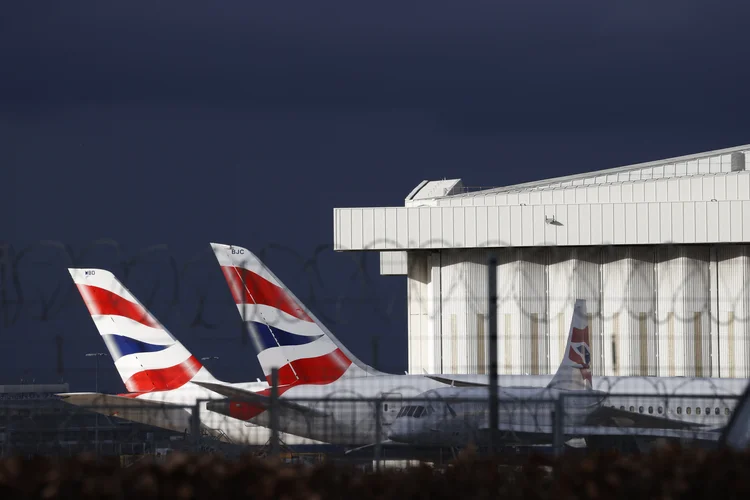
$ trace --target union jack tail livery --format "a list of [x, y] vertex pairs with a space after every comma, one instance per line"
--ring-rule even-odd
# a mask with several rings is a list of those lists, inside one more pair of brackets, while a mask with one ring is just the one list
[[587, 313], [586, 300], [578, 299], [575, 303], [567, 342], [562, 361], [558, 370], [549, 385], [557, 389], [570, 390], [592, 389], [591, 362], [590, 333]]
[[279, 368], [279, 385], [302, 384], [329, 384], [343, 377], [360, 376], [378, 373], [352, 355], [314, 316], [272, 272], [250, 251], [241, 247], [212, 243], [213, 249], [256, 351], [259, 361], [269, 383], [272, 369]]
[[164, 391], [176, 389], [191, 381], [216, 381], [203, 365], [153, 317], [150, 313], [110, 272], [100, 269], [68, 269], [80, 293], [128, 391], [139, 394], [155, 391]]

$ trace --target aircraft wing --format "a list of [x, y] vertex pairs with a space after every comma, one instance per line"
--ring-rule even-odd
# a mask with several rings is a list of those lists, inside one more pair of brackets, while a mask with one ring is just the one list
[[637, 413], [610, 407], [600, 406], [587, 418], [586, 425], [593, 426], [606, 426], [638, 428], [681, 429], [692, 429], [696, 430], [705, 429], [704, 425], [681, 421], [663, 416]]
[[649, 428], [625, 427], [589, 426], [574, 426], [565, 428], [566, 434], [578, 436], [625, 436], [640, 437], [663, 438], [673, 438], [686, 439], [700, 441], [709, 441], [718, 442], [721, 435], [721, 429], [708, 430], [688, 429], [671, 429]]
[[58, 396], [66, 403], [81, 407], [86, 410], [108, 416], [141, 423], [180, 432], [190, 431], [191, 412], [183, 406], [174, 404], [99, 393], [59, 393]]
[[[628, 427], [589, 425], [565, 425], [563, 431], [567, 439], [573, 437], [602, 436], [623, 436], [661, 438], [677, 438], [704, 441], [718, 441], [721, 435], [721, 429], [695, 429]], [[500, 431], [519, 434], [543, 434], [550, 435], [554, 433], [554, 426], [544, 423], [522, 422], [518, 423], [500, 423], [498, 427]], [[484, 424], [480, 430], [486, 431], [490, 427]]]
[[[227, 398], [249, 403], [268, 409], [271, 404], [271, 398], [263, 394], [234, 387], [214, 383], [193, 381], [192, 383], [203, 387], [219, 394]], [[288, 410], [306, 417], [314, 416], [327, 418], [328, 414], [319, 410], [286, 399], [278, 398], [278, 406], [284, 410]]]
[[462, 380], [458, 378], [451, 378], [443, 376], [437, 375], [433, 375], [425, 374], [424, 376], [431, 379], [444, 384], [456, 387], [488, 387], [488, 383], [483, 383], [478, 381], [466, 380], [467, 379]]

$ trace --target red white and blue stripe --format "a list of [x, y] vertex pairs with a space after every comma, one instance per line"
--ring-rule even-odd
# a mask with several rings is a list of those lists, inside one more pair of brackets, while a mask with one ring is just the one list
[[592, 385], [590, 331], [588, 320], [586, 301], [578, 298], [574, 304], [566, 349], [559, 369], [552, 381], [553, 385], [566, 387], [591, 389]]
[[206, 377], [212, 378], [198, 360], [164, 328], [110, 272], [99, 269], [68, 269], [81, 295], [127, 389], [132, 393], [139, 393], [177, 389], [196, 377], [201, 372]]
[[304, 310], [291, 293], [256, 256], [246, 249], [240, 247], [217, 244], [211, 244], [257, 353], [260, 364], [270, 384], [271, 369], [279, 368], [279, 385], [300, 384], [328, 384], [357, 369], [350, 358], [340, 349], [321, 325]]

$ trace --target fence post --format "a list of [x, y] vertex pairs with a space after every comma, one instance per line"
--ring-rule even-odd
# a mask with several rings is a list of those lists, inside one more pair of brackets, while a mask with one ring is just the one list
[[488, 314], [489, 328], [489, 340], [488, 344], [489, 354], [489, 401], [490, 453], [494, 454], [496, 451], [496, 439], [498, 428], [498, 398], [497, 337], [497, 257], [493, 255], [489, 258], [488, 265], [488, 286], [489, 308]]
[[192, 410], [191, 423], [191, 431], [193, 443], [193, 448], [196, 453], [200, 451], [201, 437], [201, 419], [200, 414], [201, 410], [200, 405], [200, 401], [197, 401], [194, 405]]
[[375, 445], [374, 450], [375, 470], [378, 471], [380, 470], [381, 453], [382, 453], [381, 443], [382, 437], [382, 418], [381, 414], [382, 410], [382, 399], [380, 398], [375, 401], [375, 427]]
[[565, 394], [561, 392], [555, 403], [555, 407], [552, 414], [553, 426], [553, 445], [555, 456], [559, 456], [562, 454], [564, 443], [564, 422], [565, 416], [564, 411], [564, 402]]
[[273, 368], [271, 375], [270, 409], [271, 439], [271, 456], [276, 457], [278, 456], [280, 450], [279, 435], [279, 429], [278, 382], [278, 368]]

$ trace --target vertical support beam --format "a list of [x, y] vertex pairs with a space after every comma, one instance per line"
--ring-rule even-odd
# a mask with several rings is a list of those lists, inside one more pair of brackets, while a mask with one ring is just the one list
[[721, 377], [722, 375], [719, 343], [720, 323], [719, 286], [719, 275], [718, 270], [719, 264], [717, 246], [711, 246], [709, 252], [709, 290], [710, 300], [709, 305], [710, 309], [709, 316], [710, 325], [709, 340], [709, 361], [710, 365], [707, 376], [712, 377]]
[[504, 316], [504, 346], [505, 368], [505, 373], [509, 374], [513, 373], [513, 360], [512, 356], [513, 350], [512, 346], [515, 333], [512, 329], [512, 315], [507, 313]]
[[191, 428], [190, 432], [192, 437], [192, 441], [194, 452], [198, 453], [200, 451], [201, 441], [201, 414], [200, 401], [195, 401], [197, 402], [193, 405], [191, 418], [190, 422], [191, 424]]
[[271, 375], [270, 409], [271, 441], [271, 457], [277, 457], [280, 451], [279, 438], [279, 410], [278, 399], [279, 395], [278, 390], [278, 368], [273, 368]]
[[485, 328], [485, 315], [480, 313], [476, 317], [477, 325], [477, 339], [478, 343], [477, 350], [477, 374], [483, 374], [487, 373], [487, 366]]
[[735, 314], [733, 310], [728, 313], [727, 332], [727, 354], [728, 360], [724, 360], [727, 365], [728, 363], [729, 378], [736, 378], [735, 357]]
[[668, 368], [670, 377], [675, 377], [675, 345], [674, 312], [667, 312], [667, 325], [668, 347]]
[[[593, 332], [590, 332], [591, 349], [595, 352], [599, 351], [599, 373], [604, 374], [604, 347], [600, 337], [593, 335]], [[594, 322], [593, 324], [594, 314], [588, 311], [587, 315], [587, 323], [589, 326], [590, 330], [593, 330]], [[597, 374], [595, 366], [592, 370], [592, 374]], [[596, 339], [596, 344], [594, 344], [594, 339]]]
[[644, 311], [639, 314], [639, 346], [640, 364], [639, 375], [644, 376], [650, 376], [648, 362], [649, 364], [648, 347], [648, 334], [647, 315]]
[[376, 429], [374, 453], [375, 468], [376, 472], [380, 470], [380, 465], [382, 453], [381, 443], [382, 439], [382, 408], [383, 402], [382, 398], [376, 399], [375, 408], [375, 423]]
[[[609, 366], [607, 366], [607, 356], [606, 352], [607, 346], [607, 340], [604, 334], [604, 249], [602, 246], [596, 253], [596, 276], [599, 280], [599, 289], [596, 312], [599, 326], [599, 344], [602, 348], [599, 350], [601, 357], [601, 364], [599, 373], [603, 375], [607, 375], [609, 371]], [[615, 362], [613, 358], [612, 362]]]
[[459, 373], [458, 358], [458, 346], [457, 319], [456, 314], [450, 314], [450, 346], [451, 352], [450, 356], [451, 360], [451, 373], [455, 374]]
[[703, 337], [701, 312], [698, 311], [694, 313], [694, 353], [695, 375], [697, 377], [703, 377], [704, 370], [703, 363]]
[[442, 319], [442, 296], [441, 277], [442, 273], [441, 260], [441, 255], [439, 251], [429, 253], [427, 271], [429, 280], [427, 293], [428, 317], [428, 359], [431, 364], [427, 371], [431, 373], [444, 373], [444, 367], [443, 350]]
[[539, 317], [538, 313], [530, 313], [530, 325], [531, 359], [530, 373], [533, 375], [539, 375], [539, 349], [540, 345], [539, 326]]
[[565, 352], [565, 348], [567, 340], [567, 331], [565, 327], [565, 317], [563, 312], [558, 312], [557, 319], [557, 327], [558, 347], [561, 354], [561, 359], [565, 359], [566, 354]]
[[654, 322], [655, 332], [655, 359], [656, 367], [653, 371], [655, 377], [663, 376], [664, 371], [663, 369], [665, 360], [661, 356], [662, 351], [661, 340], [663, 334], [659, 308], [659, 293], [660, 275], [659, 270], [660, 254], [657, 247], [653, 247], [653, 276], [654, 280], [653, 299]]
[[565, 394], [561, 392], [555, 402], [555, 407], [553, 411], [553, 447], [555, 455], [558, 456], [562, 455], [564, 443], [564, 406], [565, 408], [564, 402]]
[[619, 345], [620, 334], [619, 329], [620, 325], [619, 316], [619, 312], [614, 312], [612, 320], [612, 352], [613, 374], [615, 376], [619, 376], [619, 360], [618, 358], [620, 349], [618, 349]]
[[495, 453], [496, 449], [496, 440], [498, 425], [498, 369], [497, 365], [498, 353], [497, 330], [497, 306], [498, 302], [497, 291], [497, 257], [491, 254], [488, 264], [488, 286], [489, 308], [488, 312], [489, 326], [489, 371], [490, 375], [489, 386], [489, 407], [490, 413], [489, 417], [490, 437], [490, 453]]

